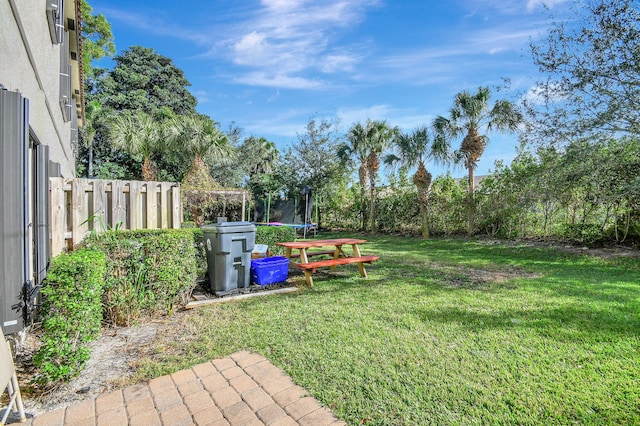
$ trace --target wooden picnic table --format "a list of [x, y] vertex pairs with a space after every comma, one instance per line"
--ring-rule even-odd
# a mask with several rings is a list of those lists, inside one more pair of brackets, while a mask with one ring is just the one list
[[[285, 247], [286, 251], [285, 256], [290, 259], [294, 259], [299, 258], [299, 263], [294, 261], [293, 265], [304, 270], [307, 284], [311, 287], [313, 286], [313, 280], [311, 274], [321, 267], [330, 267], [334, 269], [339, 265], [354, 263], [358, 264], [360, 275], [366, 279], [367, 275], [364, 265], [366, 263], [371, 264], [380, 257], [378, 256], [362, 256], [359, 245], [366, 243], [367, 240], [351, 238], [341, 238], [337, 239], [311, 240], [305, 241], [285, 242], [277, 243], [278, 246]], [[328, 255], [332, 255], [333, 259], [314, 261], [309, 261], [309, 257], [323, 254]], [[311, 248], [321, 248], [324, 247], [332, 247], [332, 249], [327, 251], [307, 251]], [[352, 254], [350, 257], [342, 248], [349, 244], [352, 248]], [[292, 253], [296, 249], [299, 253]]]

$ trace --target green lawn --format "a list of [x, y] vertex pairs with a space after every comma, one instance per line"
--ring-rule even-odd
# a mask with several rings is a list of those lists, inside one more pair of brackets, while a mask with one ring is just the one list
[[262, 354], [350, 424], [385, 425], [474, 424], [640, 424], [640, 263], [636, 260], [608, 260], [567, 255], [550, 250], [473, 241], [437, 239], [427, 241], [400, 237], [372, 237], [363, 247], [363, 254], [381, 254], [381, 260], [368, 268], [369, 279], [360, 279], [355, 265], [341, 266], [335, 275], [317, 274], [314, 289], [303, 289], [297, 294], [257, 298], [199, 309], [180, 319], [176, 334], [157, 344], [157, 352], [141, 362], [138, 378], [150, 378], [244, 349]]

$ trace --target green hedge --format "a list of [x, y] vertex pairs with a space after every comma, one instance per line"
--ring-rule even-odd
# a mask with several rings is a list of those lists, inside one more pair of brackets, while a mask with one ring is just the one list
[[142, 318], [156, 315], [160, 313], [172, 313], [175, 304], [186, 304], [196, 283], [197, 254], [194, 245], [194, 235], [192, 230], [181, 229], [177, 230], [134, 230], [111, 231], [90, 236], [86, 242], [87, 246], [104, 252], [107, 258], [107, 275], [103, 300], [107, 320], [118, 325], [130, 325]]
[[295, 229], [285, 226], [256, 226], [256, 244], [267, 244], [271, 252], [276, 255], [284, 255], [285, 249], [275, 245], [279, 242], [295, 241], [296, 237]]
[[46, 384], [59, 381], [66, 381], [78, 375], [90, 357], [90, 353], [87, 344], [99, 336], [102, 317], [101, 297], [106, 267], [105, 257], [103, 253], [90, 250], [82, 249], [68, 254], [62, 254], [52, 259], [47, 278], [41, 291], [43, 301], [42, 308], [42, 345], [33, 358], [34, 363], [39, 369], [36, 379], [39, 383]]

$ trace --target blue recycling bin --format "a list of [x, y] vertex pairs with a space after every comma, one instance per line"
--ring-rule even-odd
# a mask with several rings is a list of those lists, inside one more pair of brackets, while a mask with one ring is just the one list
[[261, 285], [267, 285], [286, 281], [288, 278], [289, 259], [281, 256], [274, 257], [255, 259], [251, 261], [251, 280], [254, 284]]

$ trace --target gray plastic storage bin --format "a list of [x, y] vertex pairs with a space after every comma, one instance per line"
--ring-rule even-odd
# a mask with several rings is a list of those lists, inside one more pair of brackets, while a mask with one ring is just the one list
[[250, 281], [251, 253], [254, 249], [255, 239], [255, 225], [248, 222], [224, 222], [202, 227], [205, 248], [207, 255], [208, 271], [211, 290], [215, 293], [225, 292], [238, 288], [249, 287]]

